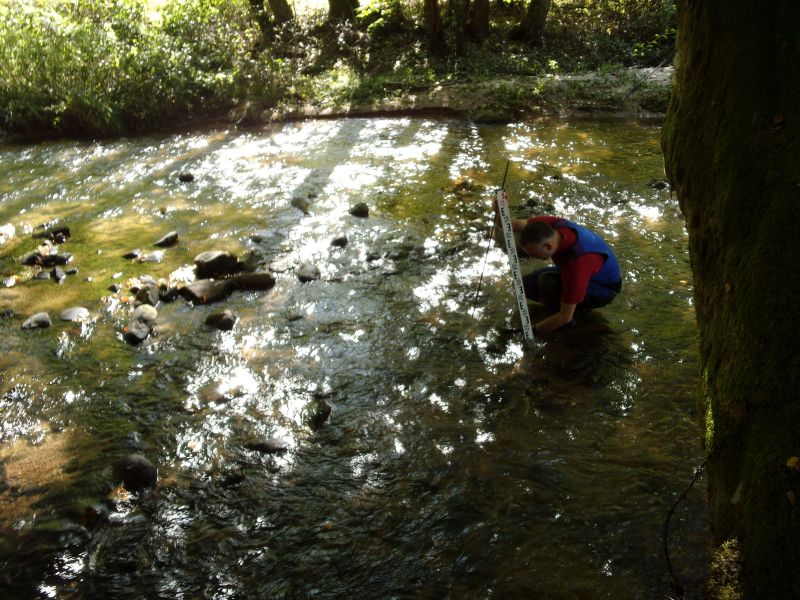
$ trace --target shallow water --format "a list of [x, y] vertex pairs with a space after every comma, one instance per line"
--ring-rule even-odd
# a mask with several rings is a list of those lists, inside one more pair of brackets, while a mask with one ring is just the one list
[[[15, 312], [0, 319], [0, 441], [3, 586], [17, 597], [286, 598], [416, 597], [423, 598], [659, 598], [671, 593], [661, 537], [667, 510], [689, 482], [702, 456], [694, 406], [697, 360], [686, 235], [675, 199], [647, 184], [663, 176], [658, 126], [645, 123], [547, 121], [486, 127], [453, 120], [357, 119], [280, 125], [262, 133], [219, 131], [94, 143], [64, 142], [0, 147], [0, 224], [13, 223], [18, 235], [0, 247], [1, 276], [0, 307]], [[615, 246], [624, 272], [624, 292], [610, 307], [579, 317], [579, 326], [526, 349], [521, 338], [505, 255], [487, 244], [491, 191], [501, 180], [507, 159], [512, 161], [507, 184], [517, 216], [551, 211], [594, 227]], [[203, 323], [219, 305], [193, 307], [182, 300], [160, 305], [156, 331], [141, 347], [127, 346], [121, 333], [133, 308], [125, 282], [145, 274], [178, 281], [191, 277], [193, 256], [214, 248], [250, 254], [276, 271], [277, 286], [267, 292], [236, 293], [223, 303], [240, 317], [232, 332], [218, 332]], [[708, 537], [702, 480], [675, 512], [670, 543], [674, 570], [691, 597], [700, 597]], [[29, 235], [35, 226], [54, 220], [71, 228], [72, 237], [59, 248], [72, 253], [79, 272], [59, 284], [31, 279], [37, 269], [19, 266], [18, 258], [39, 244]], [[143, 454], [159, 467], [159, 485], [140, 497], [113, 486], [112, 465], [130, 452]], [[133, 248], [153, 251], [152, 242], [173, 229], [181, 238], [159, 264], [138, 264], [120, 257]], [[261, 455], [244, 445], [271, 437], [283, 438], [291, 448], [283, 455]], [[83, 326], [56, 320], [62, 308], [77, 305], [89, 307], [95, 320]], [[22, 331], [20, 322], [37, 311], [48, 311], [55, 323], [47, 330]], [[301, 284], [292, 270], [305, 261], [320, 267], [321, 280]], [[320, 399], [333, 407], [328, 422], [316, 429], [308, 421]], [[359, 219], [347, 213], [356, 202], [367, 202], [370, 218]], [[109, 512], [97, 525], [85, 512], [97, 504]], [[291, 205], [293, 197], [309, 201], [308, 216]], [[346, 248], [330, 247], [333, 237], [348, 236]], [[195, 173], [195, 182], [179, 183], [180, 171]], [[115, 281], [124, 287], [118, 295], [106, 290]]]

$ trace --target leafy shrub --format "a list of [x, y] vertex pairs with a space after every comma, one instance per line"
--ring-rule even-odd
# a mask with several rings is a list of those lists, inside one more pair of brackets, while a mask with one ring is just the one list
[[252, 73], [250, 51], [258, 34], [245, 0], [167, 0], [160, 13], [147, 11], [149, 4], [141, 0], [75, 0], [69, 3], [47, 0], [36, 3], [3, 3], [0, 7], [0, 124], [12, 132], [43, 128], [71, 134], [112, 135], [168, 121], [195, 110], [224, 107], [248, 89], [247, 73]]

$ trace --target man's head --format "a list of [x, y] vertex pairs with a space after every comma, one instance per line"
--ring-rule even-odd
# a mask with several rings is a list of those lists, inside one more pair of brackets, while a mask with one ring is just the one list
[[520, 234], [519, 243], [520, 247], [530, 256], [543, 260], [551, 258], [558, 248], [560, 235], [547, 223], [543, 221], [531, 221], [525, 225]]

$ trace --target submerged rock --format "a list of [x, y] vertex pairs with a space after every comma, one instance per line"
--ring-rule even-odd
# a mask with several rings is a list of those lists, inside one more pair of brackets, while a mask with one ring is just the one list
[[179, 296], [179, 291], [177, 287], [169, 285], [165, 283], [158, 286], [159, 292], [159, 299], [161, 302], [168, 303], [172, 302]]
[[62, 268], [58, 267], [54, 267], [50, 273], [50, 277], [58, 283], [60, 284], [66, 278], [66, 274]]
[[111, 512], [108, 506], [102, 503], [95, 503], [85, 508], [84, 515], [85, 523], [88, 528], [95, 528], [104, 524], [108, 521]]
[[177, 231], [171, 231], [155, 242], [154, 246], [163, 247], [169, 247], [173, 246], [178, 243], [178, 239], [179, 237]]
[[289, 445], [286, 440], [278, 438], [267, 438], [269, 439], [249, 442], [245, 443], [244, 447], [250, 450], [262, 453], [271, 454], [283, 453], [289, 450]]
[[136, 260], [137, 262], [144, 263], [158, 263], [162, 261], [164, 257], [164, 252], [159, 250], [160, 251], [155, 251], [145, 254], [140, 255]]
[[160, 298], [160, 291], [155, 283], [145, 283], [135, 292], [135, 300], [137, 304], [144, 305], [156, 306]]
[[369, 209], [367, 204], [363, 202], [359, 202], [349, 209], [349, 214], [361, 218], [367, 218], [369, 215]]
[[37, 251], [31, 251], [20, 257], [20, 264], [27, 266], [32, 266], [39, 265], [40, 255]]
[[125, 328], [124, 333], [124, 337], [127, 342], [132, 345], [137, 345], [142, 343], [150, 334], [157, 318], [157, 310], [148, 304], [142, 304], [135, 309], [131, 320]]
[[305, 215], [309, 215], [309, 209], [310, 205], [308, 201], [302, 198], [298, 197], [293, 197], [291, 201], [291, 205], [301, 211]]
[[68, 264], [73, 258], [70, 253], [57, 254], [44, 254], [40, 251], [33, 251], [23, 255], [20, 259], [20, 264], [27, 266], [38, 266], [47, 267], [62, 266]]
[[331, 246], [343, 248], [347, 246], [348, 242], [348, 238], [346, 236], [342, 236], [340, 237], [334, 238], [331, 242]]
[[178, 178], [180, 182], [187, 183], [192, 182], [196, 179], [195, 178], [194, 174], [188, 171], [183, 171], [179, 173]]
[[47, 228], [43, 230], [37, 230], [31, 236], [36, 239], [41, 239], [43, 238], [58, 243], [62, 243], [71, 236], [70, 228], [65, 226], [54, 226], [56, 227]]
[[319, 398], [310, 403], [308, 411], [307, 424], [314, 430], [320, 429], [327, 421], [332, 411], [332, 407], [323, 399]]
[[197, 255], [194, 259], [196, 276], [201, 279], [208, 278], [214, 278], [234, 273], [242, 269], [242, 264], [236, 256], [229, 252], [217, 250], [215, 251], [208, 251]]
[[16, 230], [14, 224], [8, 223], [0, 226], [0, 245], [4, 244], [15, 236]]
[[131, 492], [137, 492], [148, 488], [152, 488], [156, 485], [157, 479], [157, 469], [150, 461], [143, 456], [138, 454], [133, 454], [126, 457], [117, 463], [114, 470], [115, 477], [117, 481], [121, 481], [126, 489]]
[[271, 289], [275, 284], [275, 279], [269, 272], [257, 271], [250, 273], [244, 273], [236, 275], [229, 280], [236, 290], [243, 291], [265, 291]]
[[651, 189], [658, 190], [663, 190], [669, 188], [669, 184], [668, 180], [664, 179], [657, 179], [653, 178], [655, 179], [651, 179], [648, 185]]
[[25, 329], [49, 328], [52, 324], [51, 318], [47, 312], [41, 312], [33, 315], [23, 322], [21, 328]]
[[229, 280], [200, 279], [180, 289], [179, 294], [187, 300], [195, 304], [207, 304], [223, 300], [230, 296], [234, 288], [233, 283]]
[[298, 266], [296, 273], [298, 278], [301, 282], [308, 282], [320, 279], [320, 271], [317, 267], [312, 265], [308, 263], [304, 263]]
[[135, 249], [130, 251], [122, 255], [123, 258], [128, 259], [138, 259], [141, 254], [141, 250], [137, 248]]
[[59, 318], [63, 321], [82, 322], [90, 320], [90, 314], [89, 310], [83, 307], [71, 307], [62, 311]]
[[229, 309], [215, 312], [208, 315], [205, 321], [205, 324], [220, 330], [227, 331], [232, 330], [238, 317]]

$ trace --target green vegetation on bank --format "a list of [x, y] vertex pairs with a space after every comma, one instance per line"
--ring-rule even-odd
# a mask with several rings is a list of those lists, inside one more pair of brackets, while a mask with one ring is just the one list
[[[524, 3], [496, 1], [489, 5], [488, 34], [480, 41], [468, 31], [470, 10], [478, 6], [478, 0], [453, 0], [441, 6], [441, 51], [432, 53], [422, 2], [401, 0], [374, 0], [356, 9], [351, 20], [329, 20], [329, 11], [299, 12], [288, 20], [275, 18], [278, 2], [249, 0], [0, 0], [0, 127], [4, 132], [102, 136], [141, 131], [231, 109], [247, 99], [257, 99], [259, 107], [334, 107], [349, 104], [368, 104], [412, 93], [436, 84], [514, 80], [634, 65], [651, 66], [671, 61], [675, 29], [674, 2], [667, 0], [612, 0], [552, 1], [542, 38], [528, 42], [514, 35], [528, 8]], [[503, 83], [495, 92], [495, 103], [528, 106], [541, 100], [541, 91]]]

